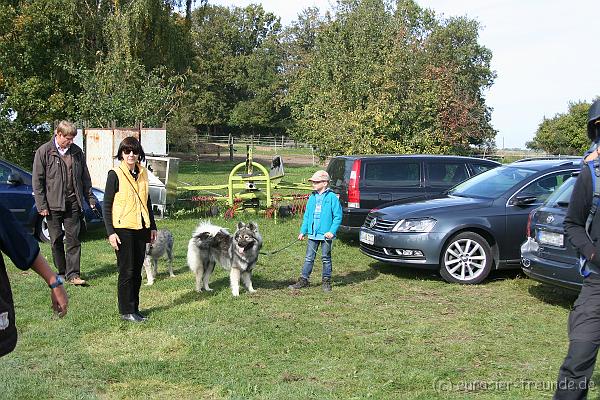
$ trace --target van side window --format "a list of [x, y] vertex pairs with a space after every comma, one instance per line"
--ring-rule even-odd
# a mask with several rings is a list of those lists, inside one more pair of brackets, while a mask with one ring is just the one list
[[471, 166], [473, 170], [475, 175], [477, 175], [486, 171], [490, 169], [496, 167], [493, 165], [489, 165], [476, 163], [472, 163]]
[[438, 163], [428, 163], [427, 166], [428, 180], [430, 184], [437, 185], [443, 184], [452, 186], [453, 185], [461, 182], [467, 179], [468, 175], [466, 165], [462, 163], [456, 163], [440, 162]]
[[369, 161], [365, 167], [365, 174], [363, 182], [365, 186], [394, 187], [419, 186], [421, 181], [420, 172], [420, 163], [410, 162], [377, 162]]
[[532, 182], [524, 188], [517, 194], [520, 196], [537, 196], [537, 202], [542, 202], [546, 200], [569, 176], [563, 175], [551, 175], [543, 177]]

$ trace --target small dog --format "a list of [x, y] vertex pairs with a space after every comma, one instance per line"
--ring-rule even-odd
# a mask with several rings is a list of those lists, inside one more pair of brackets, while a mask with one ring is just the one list
[[210, 277], [217, 262], [225, 269], [230, 271], [230, 285], [233, 296], [239, 296], [240, 277], [249, 293], [255, 292], [251, 281], [252, 271], [256, 264], [262, 243], [262, 238], [255, 223], [251, 222], [247, 224], [239, 222], [235, 233], [231, 235], [226, 229], [212, 224], [208, 221], [201, 221], [189, 242], [188, 247], [187, 259], [190, 269], [195, 273], [196, 281], [196, 291], [201, 292], [203, 287], [205, 291], [211, 291], [208, 285]]
[[146, 246], [146, 254], [144, 262], [144, 266], [147, 278], [147, 285], [153, 285], [155, 279], [157, 274], [158, 259], [165, 255], [167, 255], [169, 272], [170, 277], [174, 277], [172, 262], [173, 262], [173, 245], [174, 241], [172, 233], [166, 229], [158, 230], [156, 239], [153, 244], [147, 243]]

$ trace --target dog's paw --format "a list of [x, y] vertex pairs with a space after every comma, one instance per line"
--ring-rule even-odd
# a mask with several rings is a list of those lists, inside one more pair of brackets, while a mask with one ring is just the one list
[[208, 287], [205, 287], [204, 290], [208, 292], [212, 292], [214, 290]]
[[248, 292], [251, 293], [255, 293], [256, 291], [256, 290], [252, 288], [253, 289], [248, 289]]
[[168, 276], [173, 277], [177, 276], [173, 273], [172, 273]]
[[154, 282], [152, 281], [148, 281], [146, 284], [146, 286], [152, 286]]
[[238, 293], [234, 292], [232, 292], [233, 297], [239, 297], [239, 291]]

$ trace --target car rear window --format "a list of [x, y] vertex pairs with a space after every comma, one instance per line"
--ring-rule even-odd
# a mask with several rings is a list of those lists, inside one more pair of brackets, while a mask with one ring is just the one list
[[497, 167], [494, 165], [478, 163], [472, 163], [471, 166], [473, 170], [475, 175], [477, 175], [491, 169]]
[[501, 195], [514, 186], [524, 181], [530, 176], [538, 171], [510, 166], [502, 166], [485, 172], [474, 177], [460, 184], [451, 190], [448, 194], [460, 196], [484, 198], [496, 198]]
[[451, 186], [467, 179], [468, 175], [465, 163], [436, 162], [432, 162], [427, 164], [428, 181], [432, 184], [443, 184]]
[[336, 187], [341, 186], [349, 182], [350, 176], [351, 171], [354, 160], [350, 159], [340, 158], [335, 158], [330, 161], [327, 170], [330, 176], [330, 187]]
[[396, 187], [419, 186], [421, 181], [420, 170], [420, 162], [378, 162], [370, 161], [366, 163], [363, 181], [365, 186], [386, 187]]

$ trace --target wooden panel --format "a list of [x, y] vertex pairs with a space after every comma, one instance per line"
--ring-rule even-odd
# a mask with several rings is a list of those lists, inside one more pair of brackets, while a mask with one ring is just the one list
[[104, 190], [108, 171], [113, 168], [113, 157], [116, 151], [113, 144], [113, 133], [111, 129], [85, 129], [86, 155], [86, 160], [92, 181], [92, 185], [100, 189]]

